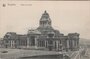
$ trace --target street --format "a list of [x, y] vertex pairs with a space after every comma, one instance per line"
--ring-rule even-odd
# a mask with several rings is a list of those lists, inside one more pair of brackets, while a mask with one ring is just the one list
[[[4, 49], [0, 48], [0, 58], [3, 59], [16, 59], [20, 57], [32, 56], [36, 56], [39, 55], [37, 56], [42, 55], [55, 55], [60, 54], [60, 53], [53, 51], [45, 51], [37, 50], [39, 51], [35, 50], [29, 50], [17, 49]], [[6, 53], [2, 53], [2, 51], [9, 51]]]

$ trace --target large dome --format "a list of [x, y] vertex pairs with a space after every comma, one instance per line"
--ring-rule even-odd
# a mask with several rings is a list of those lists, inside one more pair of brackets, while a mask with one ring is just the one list
[[45, 10], [41, 17], [40, 21], [51, 21], [50, 17], [49, 16], [49, 15], [46, 10]]

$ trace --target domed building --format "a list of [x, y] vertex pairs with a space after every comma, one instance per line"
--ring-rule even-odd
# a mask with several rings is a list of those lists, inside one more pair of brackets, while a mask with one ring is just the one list
[[[79, 34], [77, 33], [70, 33], [66, 36], [63, 35], [65, 34], [60, 33], [59, 30], [54, 29], [52, 26], [52, 22], [50, 17], [48, 13], [47, 12], [46, 10], [42, 15], [39, 22], [39, 27], [36, 29], [31, 29], [27, 31], [29, 32], [25, 35], [21, 35], [11, 32], [13, 33], [9, 32], [11, 33], [6, 33], [6, 34], [3, 39], [4, 40], [4, 44], [6, 48], [10, 47], [11, 48], [21, 48], [36, 49], [51, 50], [59, 51], [66, 50], [64, 51], [73, 50], [78, 50], [79, 48]], [[11, 38], [9, 37], [13, 37], [13, 39]]]

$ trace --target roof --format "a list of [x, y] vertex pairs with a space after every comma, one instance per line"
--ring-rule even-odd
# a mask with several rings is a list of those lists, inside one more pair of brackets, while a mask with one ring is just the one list
[[46, 10], [45, 10], [41, 17], [40, 21], [47, 21], [45, 20], [51, 21], [50, 17], [49, 16], [49, 15]]
[[40, 31], [31, 29], [31, 30], [28, 31], [28, 34], [41, 34], [41, 32]]
[[17, 39], [17, 34], [14, 32], [7, 32], [4, 37], [3, 39]]
[[79, 36], [79, 33], [70, 33], [67, 35], [75, 35]]
[[27, 39], [27, 35], [18, 35], [18, 39], [22, 40]]

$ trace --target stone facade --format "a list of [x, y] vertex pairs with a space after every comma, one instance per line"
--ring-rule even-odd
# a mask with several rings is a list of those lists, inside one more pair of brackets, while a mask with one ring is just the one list
[[66, 50], [64, 51], [73, 50], [78, 50], [79, 48], [79, 34], [77, 33], [70, 33], [66, 36], [63, 36], [65, 35], [59, 32], [59, 31], [54, 29], [52, 26], [52, 22], [48, 13], [45, 11], [42, 15], [39, 22], [39, 27], [36, 29], [31, 29], [27, 31], [29, 32], [25, 35], [21, 35], [17, 34], [14, 32], [7, 32], [4, 37], [3, 39], [4, 45], [6, 48], [24, 48], [35, 49], [39, 49], [52, 50], [61, 51]]

